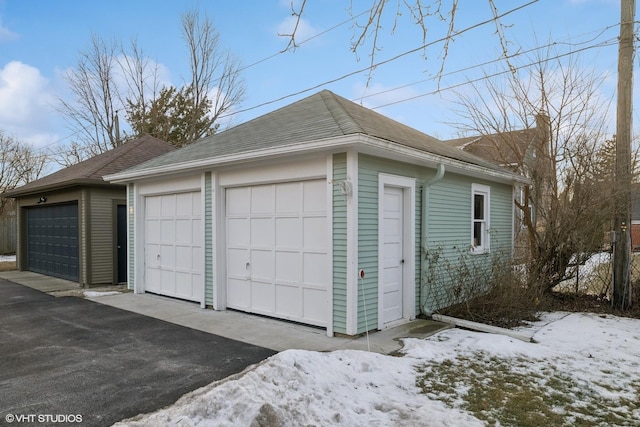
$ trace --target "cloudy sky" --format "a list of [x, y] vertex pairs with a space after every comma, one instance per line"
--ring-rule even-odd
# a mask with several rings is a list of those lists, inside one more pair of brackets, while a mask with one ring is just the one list
[[[409, 53], [423, 44], [420, 29], [413, 24], [403, 1], [392, 0], [387, 4], [388, 14], [380, 34], [375, 62], [385, 62], [370, 73], [364, 71], [370, 64], [371, 37], [356, 55], [350, 49], [359, 25], [365, 22], [373, 1], [308, 0], [298, 32], [298, 41], [317, 36], [292, 51], [282, 52], [287, 46], [288, 39], [277, 34], [289, 32], [293, 21], [290, 0], [271, 0], [242, 2], [195, 0], [168, 1], [146, 0], [74, 0], [58, 1], [36, 0], [0, 0], [0, 130], [43, 149], [68, 143], [74, 138], [56, 107], [61, 99], [72, 100], [63, 74], [77, 63], [80, 52], [88, 47], [92, 36], [128, 43], [134, 37], [149, 58], [161, 66], [164, 81], [179, 86], [184, 82], [188, 71], [185, 45], [180, 32], [180, 15], [195, 8], [210, 17], [220, 34], [222, 46], [237, 56], [244, 66], [243, 77], [246, 83], [246, 97], [236, 114], [227, 119], [233, 124], [241, 123], [323, 89], [328, 89], [429, 134], [444, 139], [456, 137], [458, 132], [449, 124], [458, 120], [454, 112], [456, 94], [450, 87], [465, 91], [463, 83], [482, 75], [506, 70], [506, 63], [494, 61], [500, 57], [502, 49], [493, 23], [479, 25], [454, 38], [449, 48], [442, 79], [434, 79], [442, 64], [443, 43], [437, 41], [446, 34], [446, 24], [435, 18], [430, 18], [427, 42], [434, 42], [428, 48]], [[601, 89], [603, 98], [615, 100], [618, 28], [620, 0], [543, 0], [529, 4], [530, 0], [494, 0], [500, 14], [524, 6], [501, 19], [511, 55], [554, 41], [559, 54], [580, 50], [581, 66], [594, 68], [608, 77]], [[490, 19], [492, 15], [487, 0], [463, 1], [457, 12], [455, 30], [460, 31]], [[395, 9], [399, 3], [401, 13], [394, 28]], [[527, 64], [527, 60], [521, 57], [518, 64]]]

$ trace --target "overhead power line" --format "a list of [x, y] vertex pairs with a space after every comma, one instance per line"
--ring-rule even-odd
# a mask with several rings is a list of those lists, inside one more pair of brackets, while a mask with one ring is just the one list
[[437, 94], [443, 91], [451, 90], [463, 86], [492, 78], [530, 67], [537, 64], [546, 62], [575, 54], [584, 51], [592, 49], [615, 45], [618, 43], [618, 38], [610, 39], [600, 43], [554, 56], [542, 59], [529, 63], [491, 74], [480, 77], [475, 79], [469, 80], [443, 88], [439, 88], [435, 90], [400, 100], [395, 101], [380, 105], [370, 108], [373, 110], [414, 100], [420, 98]]
[[259, 108], [282, 101], [286, 99], [300, 95], [330, 84], [343, 80], [347, 78], [376, 68], [382, 65], [388, 64], [408, 55], [418, 52], [426, 48], [446, 41], [477, 28], [491, 23], [495, 21], [534, 4], [540, 0], [533, 0], [529, 2], [507, 11], [499, 15], [472, 25], [441, 38], [404, 52], [387, 59], [348, 73], [333, 79], [320, 83], [308, 88], [280, 97], [276, 99], [264, 102], [248, 108], [242, 109], [220, 116], [220, 118], [224, 118]]

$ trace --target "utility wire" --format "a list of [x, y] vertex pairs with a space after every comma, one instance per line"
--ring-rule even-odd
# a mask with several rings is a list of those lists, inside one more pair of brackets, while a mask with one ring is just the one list
[[564, 57], [588, 50], [603, 47], [614, 45], [618, 43], [618, 39], [614, 38], [595, 45], [589, 46], [573, 51], [568, 52], [551, 57], [542, 59], [534, 62], [491, 74], [456, 84], [418, 95], [404, 99], [376, 106], [371, 108], [373, 110], [413, 100], [427, 96], [434, 95], [444, 91], [451, 90], [469, 84], [475, 83], [509, 73], [538, 64], [542, 62], [546, 62]]
[[[408, 87], [442, 78], [478, 68], [484, 67], [495, 63], [502, 62], [505, 58], [501, 57], [496, 59], [473, 65], [432, 77], [399, 86], [359, 97], [351, 99], [351, 101], [359, 101], [398, 90]], [[619, 26], [619, 24], [613, 24], [615, 25], [610, 25], [598, 31], [598, 35], [588, 40], [576, 43], [572, 43], [564, 41], [556, 41], [540, 46], [534, 47], [525, 51], [520, 51], [508, 56], [508, 59], [512, 59], [542, 49], [558, 45], [566, 45], [574, 47], [590, 43], [596, 40], [608, 30]], [[586, 34], [592, 34], [592, 32]], [[610, 40], [605, 41], [609, 42]]]
[[403, 57], [425, 49], [427, 47], [440, 43], [458, 36], [472, 30], [495, 21], [538, 2], [540, 0], [534, 0], [510, 10], [500, 15], [475, 24], [441, 38], [404, 52], [395, 56], [360, 69], [351, 72], [341, 76], [293, 93], [243, 109], [228, 113], [219, 117], [224, 118], [263, 107], [264, 106], [279, 102], [286, 99], [303, 94], [329, 84], [331, 84], [355, 75], [368, 71], [397, 60]]

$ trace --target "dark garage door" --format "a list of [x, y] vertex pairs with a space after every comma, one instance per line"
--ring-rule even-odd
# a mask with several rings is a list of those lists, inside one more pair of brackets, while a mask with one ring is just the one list
[[78, 281], [78, 203], [71, 203], [62, 205], [43, 206], [27, 208], [28, 258], [29, 270], [35, 272], [75, 281]]

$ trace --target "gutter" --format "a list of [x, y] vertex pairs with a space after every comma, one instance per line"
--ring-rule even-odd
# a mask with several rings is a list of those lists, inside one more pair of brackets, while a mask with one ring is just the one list
[[423, 291], [426, 283], [427, 267], [427, 250], [428, 222], [429, 218], [428, 213], [428, 201], [429, 191], [432, 186], [443, 179], [445, 172], [445, 165], [442, 163], [438, 163], [436, 174], [431, 179], [424, 181], [422, 188], [422, 207], [421, 230], [421, 260], [419, 297], [421, 314], [425, 314], [424, 312]]

